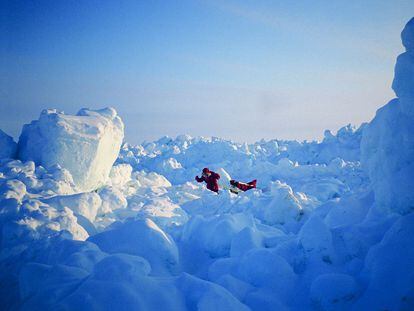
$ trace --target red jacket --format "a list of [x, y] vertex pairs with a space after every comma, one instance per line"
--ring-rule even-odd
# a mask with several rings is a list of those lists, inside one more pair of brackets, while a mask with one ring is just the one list
[[219, 178], [220, 180], [220, 175], [214, 172], [210, 171], [210, 176], [206, 177], [202, 176], [200, 179], [197, 175], [195, 178], [197, 182], [206, 182], [207, 186], [207, 190], [208, 189], [214, 192], [218, 192], [219, 188], [218, 181]]

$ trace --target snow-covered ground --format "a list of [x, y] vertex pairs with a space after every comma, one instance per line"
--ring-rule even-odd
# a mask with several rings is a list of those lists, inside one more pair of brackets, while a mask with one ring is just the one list
[[[326, 130], [323, 142], [304, 142], [276, 140], [245, 144], [214, 138], [179, 136], [174, 139], [168, 137], [134, 146], [125, 143], [121, 146], [124, 125], [113, 108], [94, 111], [83, 109], [75, 117], [52, 110], [45, 110], [38, 120], [24, 127], [18, 145], [0, 130], [0, 306], [8, 310], [414, 310], [414, 302], [414, 120], [414, 19], [407, 24], [402, 36], [407, 51], [398, 58], [393, 88], [398, 96], [378, 111], [375, 119], [357, 129], [349, 125], [340, 129], [335, 135]], [[258, 180], [258, 188], [237, 195], [225, 190], [215, 194], [193, 180], [204, 166], [220, 173], [224, 184], [228, 182], [225, 174], [242, 181]]]

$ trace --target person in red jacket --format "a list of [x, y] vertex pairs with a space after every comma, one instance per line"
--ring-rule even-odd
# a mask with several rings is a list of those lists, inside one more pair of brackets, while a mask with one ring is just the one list
[[219, 189], [218, 180], [220, 179], [220, 175], [214, 172], [209, 170], [208, 168], [204, 168], [202, 171], [202, 176], [201, 178], [197, 176], [195, 178], [196, 181], [200, 183], [201, 182], [206, 182], [207, 186], [207, 190], [208, 189], [214, 192], [218, 193]]

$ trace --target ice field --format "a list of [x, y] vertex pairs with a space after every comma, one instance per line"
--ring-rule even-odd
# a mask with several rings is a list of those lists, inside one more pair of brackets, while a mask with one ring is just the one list
[[[333, 133], [326, 131], [322, 141], [302, 142], [277, 139], [247, 144], [211, 137], [194, 137], [183, 135], [173, 138], [168, 137], [134, 146], [124, 142], [124, 123], [113, 107], [97, 110], [81, 109], [77, 115], [68, 115], [53, 109], [44, 110], [38, 119], [23, 127], [18, 143], [0, 130], [0, 305], [3, 310], [317, 310], [414, 310], [414, 18], [402, 31], [402, 42], [406, 51], [397, 58], [393, 87], [397, 97], [377, 111], [375, 118], [358, 128], [348, 125]], [[217, 195], [193, 179], [205, 166], [219, 173], [221, 186], [225, 186], [230, 178], [242, 181], [258, 180], [257, 188], [236, 195], [222, 188]]]

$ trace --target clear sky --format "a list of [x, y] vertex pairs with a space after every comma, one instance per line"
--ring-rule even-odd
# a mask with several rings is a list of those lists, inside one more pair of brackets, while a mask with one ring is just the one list
[[0, 44], [0, 128], [17, 138], [23, 124], [37, 118], [42, 108], [57, 108], [73, 114], [83, 107], [96, 108], [111, 106], [116, 108], [126, 124], [126, 141], [133, 143], [186, 133], [192, 135], [215, 136], [250, 142], [264, 138], [304, 139], [321, 138], [324, 129], [336, 130], [348, 122], [357, 125], [372, 118], [376, 110], [394, 96], [390, 88], [396, 56], [402, 52], [400, 33], [404, 25], [414, 14], [414, 0], [288, 1], [222, 1], [218, 0], [180, 1], [94, 1], [84, 0], [10, 1], [2, 2], [0, 34], [6, 44]]

